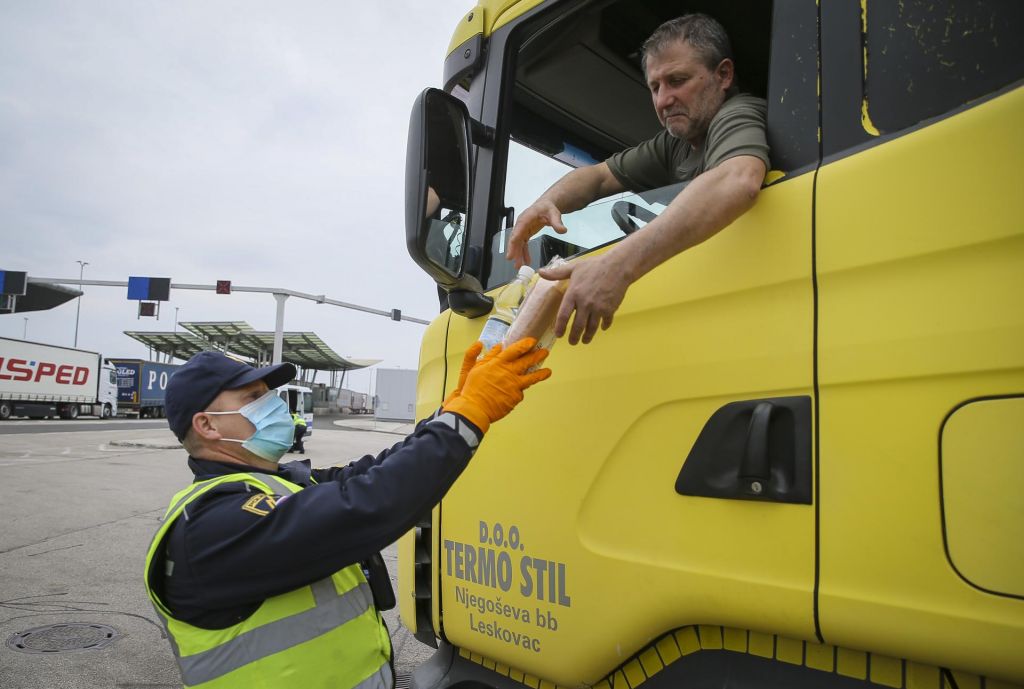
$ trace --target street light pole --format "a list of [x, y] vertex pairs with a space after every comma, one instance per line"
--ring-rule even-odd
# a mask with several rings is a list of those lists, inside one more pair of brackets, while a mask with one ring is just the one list
[[[76, 321], [74, 339], [74, 347], [77, 347], [77, 343], [79, 323], [81, 299], [82, 294], [77, 298]], [[80, 272], [79, 281], [83, 280], [84, 267], [89, 264], [88, 262], [76, 261], [80, 266]], [[84, 286], [80, 284], [80, 291]]]
[[178, 313], [180, 309], [180, 307], [175, 307], [175, 314], [174, 327], [173, 332], [177, 333], [176, 332], [178, 321]]

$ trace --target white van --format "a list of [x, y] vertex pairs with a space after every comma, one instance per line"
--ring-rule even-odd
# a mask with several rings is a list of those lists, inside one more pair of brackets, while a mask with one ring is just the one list
[[314, 419], [313, 408], [313, 397], [311, 388], [291, 384], [287, 384], [276, 389], [278, 394], [288, 405], [289, 411], [291, 413], [297, 412], [302, 415], [306, 422], [307, 426], [305, 437], [312, 436]]

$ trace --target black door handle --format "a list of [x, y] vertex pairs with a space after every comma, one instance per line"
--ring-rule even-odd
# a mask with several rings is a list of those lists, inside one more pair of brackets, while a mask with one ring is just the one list
[[761, 401], [754, 407], [748, 427], [745, 449], [740, 471], [741, 489], [751, 496], [759, 496], [764, 492], [770, 481], [770, 471], [768, 451], [768, 438], [769, 426], [774, 405], [768, 401]]
[[690, 451], [676, 479], [675, 491], [682, 495], [806, 504], [812, 503], [811, 482], [811, 397], [798, 396], [732, 402], [717, 410], [707, 422]]

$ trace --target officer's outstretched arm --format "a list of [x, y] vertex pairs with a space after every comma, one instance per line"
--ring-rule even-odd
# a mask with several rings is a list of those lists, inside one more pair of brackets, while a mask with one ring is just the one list
[[467, 373], [460, 394], [445, 401], [442, 408], [466, 418], [483, 432], [487, 431], [490, 424], [506, 416], [523, 398], [523, 391], [532, 385], [548, 378], [551, 374], [550, 369], [540, 369], [527, 373], [530, 369], [539, 364], [548, 356], [548, 350], [535, 348], [537, 339], [525, 338], [505, 348], [498, 344]]

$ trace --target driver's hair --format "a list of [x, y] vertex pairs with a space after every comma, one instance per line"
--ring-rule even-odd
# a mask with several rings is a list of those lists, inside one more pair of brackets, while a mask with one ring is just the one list
[[641, 62], [645, 75], [648, 57], [657, 54], [669, 44], [678, 41], [685, 42], [694, 48], [701, 57], [708, 70], [713, 70], [725, 59], [734, 59], [730, 40], [723, 26], [713, 18], [703, 13], [690, 13], [665, 22], [659, 26], [643, 44]]

